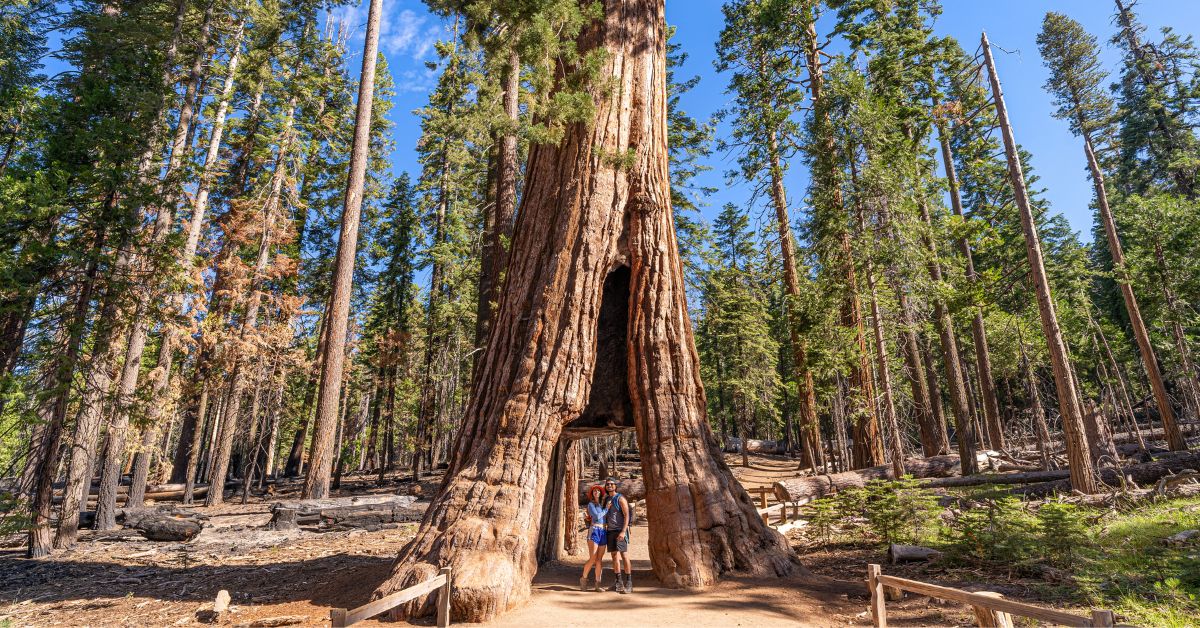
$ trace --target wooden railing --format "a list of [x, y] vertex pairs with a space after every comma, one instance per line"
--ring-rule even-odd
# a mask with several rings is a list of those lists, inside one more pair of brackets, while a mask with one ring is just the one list
[[440, 568], [439, 575], [435, 577], [359, 607], [350, 610], [338, 608], [330, 609], [331, 623], [333, 628], [343, 628], [378, 615], [435, 590], [438, 590], [437, 615], [436, 626], [443, 628], [450, 625], [449, 615], [452, 580], [450, 567]]
[[997, 593], [987, 592], [975, 593], [892, 576], [882, 575], [880, 565], [868, 565], [867, 582], [871, 597], [870, 608], [874, 626], [882, 628], [887, 626], [885, 601], [886, 595], [885, 588], [916, 593], [936, 598], [964, 603], [973, 607], [979, 627], [1012, 628], [1011, 614], [1031, 618], [1054, 625], [1077, 626], [1096, 626], [1109, 627], [1114, 626], [1114, 614], [1107, 610], [1092, 610], [1090, 618], [1005, 599]]
[[788, 510], [790, 507], [792, 512], [791, 519], [798, 518], [800, 507], [809, 502], [809, 498], [793, 502], [783, 502], [768, 506], [768, 495], [774, 495], [773, 487], [754, 487], [746, 489], [750, 494], [757, 495], [761, 506], [756, 509], [763, 522], [769, 524], [772, 515], [778, 513], [778, 519], [777, 524], [785, 524], [788, 520]]

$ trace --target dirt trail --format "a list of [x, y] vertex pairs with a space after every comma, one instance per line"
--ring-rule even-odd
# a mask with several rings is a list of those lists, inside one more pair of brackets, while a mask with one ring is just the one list
[[[792, 580], [739, 578], [726, 580], [699, 593], [663, 588], [652, 574], [646, 545], [647, 531], [643, 525], [633, 528], [631, 558], [634, 574], [634, 592], [628, 596], [608, 591], [579, 592], [578, 580], [585, 557], [573, 557], [563, 563], [542, 567], [534, 581], [534, 594], [527, 605], [485, 625], [500, 627], [589, 627], [613, 625], [622, 626], [688, 626], [692, 628], [739, 626], [771, 627], [822, 626], [844, 626], [866, 607], [861, 601], [851, 602], [843, 595], [821, 593], [802, 588], [803, 584]], [[606, 561], [603, 586], [612, 585], [612, 572]]]
[[[260, 496], [247, 505], [229, 503], [213, 509], [195, 508], [209, 517], [205, 531], [191, 543], [158, 543], [145, 540], [129, 529], [103, 533], [84, 531], [79, 546], [36, 562], [23, 559], [23, 536], [0, 540], [0, 626], [195, 626], [221, 588], [232, 594], [231, 611], [219, 621], [219, 625], [251, 625], [258, 620], [287, 618], [305, 626], [327, 625], [331, 607], [352, 608], [366, 602], [376, 585], [386, 578], [397, 551], [412, 537], [415, 525], [400, 525], [376, 531], [320, 532], [310, 529], [287, 532], [265, 530], [269, 506]], [[645, 626], [827, 626], [865, 623], [865, 600], [815, 592], [797, 580], [731, 578], [699, 593], [662, 588], [650, 571], [645, 527], [635, 528], [631, 547], [636, 589], [632, 595], [578, 591], [578, 576], [585, 558], [581, 556], [540, 569], [530, 603], [487, 625], [530, 628], [610, 625]], [[754, 456], [752, 469], [733, 468], [747, 486], [762, 486], [781, 476], [794, 474], [794, 462]], [[376, 488], [373, 477], [345, 485], [337, 495], [391, 493], [408, 482], [399, 476]], [[278, 485], [280, 492], [268, 499], [289, 499], [299, 485]], [[435, 489], [438, 477], [430, 477], [423, 487], [426, 496]], [[371, 621], [362, 625], [398, 626]], [[605, 579], [611, 585], [611, 569], [606, 568]], [[624, 473], [636, 472], [634, 464]]]

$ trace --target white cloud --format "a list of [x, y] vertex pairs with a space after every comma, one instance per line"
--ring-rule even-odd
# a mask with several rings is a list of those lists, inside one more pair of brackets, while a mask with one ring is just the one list
[[[397, 0], [383, 0], [380, 24], [380, 49], [389, 56], [408, 55], [416, 62], [422, 63], [430, 56], [434, 49], [434, 45], [443, 34], [443, 29], [433, 16], [406, 8], [397, 10]], [[347, 23], [353, 41], [360, 42], [364, 39], [368, 8], [365, 0], [361, 6], [347, 5], [334, 12], [333, 17]]]

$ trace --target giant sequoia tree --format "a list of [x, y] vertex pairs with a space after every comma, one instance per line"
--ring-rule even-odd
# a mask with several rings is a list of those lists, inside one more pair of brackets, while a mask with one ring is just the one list
[[[402, 550], [391, 577], [376, 593], [381, 596], [427, 578], [443, 566], [453, 566], [456, 580], [451, 614], [466, 621], [485, 621], [524, 601], [530, 594], [544, 491], [551, 455], [565, 428], [591, 404], [631, 408], [643, 462], [651, 560], [657, 577], [668, 586], [705, 586], [731, 570], [781, 576], [797, 568], [784, 539], [761, 523], [749, 498], [720, 459], [708, 426], [670, 206], [666, 128], [666, 32], [663, 0], [607, 0], [600, 16], [579, 35], [583, 67], [594, 69], [591, 111], [567, 125], [560, 143], [533, 146], [505, 286], [494, 317], [469, 406], [456, 439], [446, 479], [414, 540]], [[628, 353], [622, 369], [595, 369], [601, 338]], [[603, 301], [628, 303], [600, 329]], [[592, 391], [626, 399], [600, 399]]]

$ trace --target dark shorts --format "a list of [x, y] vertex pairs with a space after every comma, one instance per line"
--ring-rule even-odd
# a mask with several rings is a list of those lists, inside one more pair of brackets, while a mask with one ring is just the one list
[[626, 552], [628, 549], [629, 532], [627, 531], [623, 540], [618, 541], [618, 539], [621, 535], [621, 530], [611, 530], [607, 532], [607, 548], [609, 552]]

